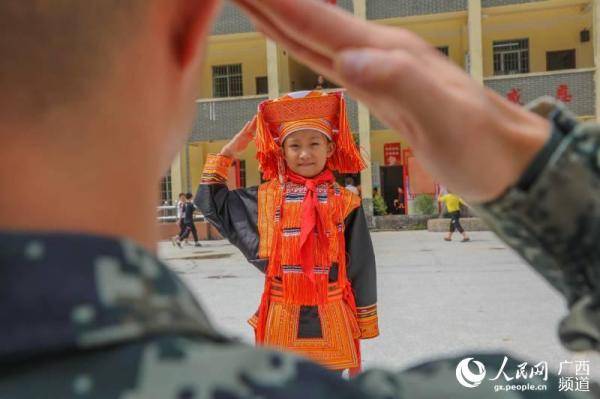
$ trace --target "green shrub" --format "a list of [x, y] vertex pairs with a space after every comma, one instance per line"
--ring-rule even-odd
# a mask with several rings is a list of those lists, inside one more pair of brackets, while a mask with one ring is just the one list
[[387, 206], [385, 202], [385, 201], [381, 195], [378, 194], [374, 196], [373, 201], [373, 206], [374, 214], [377, 216], [382, 216], [387, 214]]
[[415, 210], [417, 214], [426, 215], [431, 215], [436, 213], [437, 211], [433, 197], [430, 195], [423, 194], [416, 196], [414, 204]]

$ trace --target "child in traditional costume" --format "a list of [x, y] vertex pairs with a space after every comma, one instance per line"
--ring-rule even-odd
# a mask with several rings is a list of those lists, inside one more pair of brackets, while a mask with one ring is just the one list
[[[206, 218], [260, 270], [265, 273], [265, 285], [258, 311], [248, 322], [255, 328], [256, 343], [293, 351], [310, 358], [333, 370], [349, 369], [352, 374], [361, 368], [359, 340], [378, 337], [375, 258], [365, 217], [359, 197], [336, 183], [332, 172], [356, 173], [365, 167], [351, 135], [342, 92], [326, 93], [315, 91], [293, 93], [276, 100], [267, 100], [260, 104], [257, 116], [217, 155], [209, 155], [195, 202]], [[226, 182], [233, 156], [244, 149], [252, 139], [254, 131], [258, 162], [266, 182], [257, 187], [228, 190]]]

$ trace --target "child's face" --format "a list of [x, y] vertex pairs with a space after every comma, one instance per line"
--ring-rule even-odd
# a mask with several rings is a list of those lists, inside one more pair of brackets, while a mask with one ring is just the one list
[[290, 134], [285, 140], [283, 144], [283, 149], [284, 157], [288, 167], [294, 172], [304, 177], [310, 178], [319, 174], [325, 167], [327, 160], [333, 153], [335, 146], [320, 132], [313, 130], [305, 129]]

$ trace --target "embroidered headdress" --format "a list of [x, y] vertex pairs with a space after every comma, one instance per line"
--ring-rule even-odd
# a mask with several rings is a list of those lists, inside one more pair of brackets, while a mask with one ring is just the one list
[[334, 153], [329, 159], [327, 165], [328, 169], [342, 173], [357, 173], [364, 168], [365, 164], [353, 139], [347, 116], [346, 103], [342, 92], [303, 91], [288, 94], [278, 99], [264, 101], [259, 105], [257, 119], [257, 132], [255, 138], [257, 153], [257, 157], [264, 179], [268, 180], [280, 176], [285, 169], [281, 146], [288, 135], [303, 129], [309, 129], [319, 131], [337, 146]]

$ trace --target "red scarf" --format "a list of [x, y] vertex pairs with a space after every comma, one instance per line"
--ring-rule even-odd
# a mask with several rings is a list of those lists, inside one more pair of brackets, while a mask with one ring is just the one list
[[327, 215], [320, 215], [316, 190], [319, 185], [326, 183], [333, 183], [334, 179], [333, 173], [328, 168], [313, 178], [307, 178], [297, 174], [288, 169], [286, 175], [288, 181], [305, 186], [307, 190], [302, 205], [302, 216], [300, 242], [302, 265], [303, 272], [310, 280], [314, 282], [314, 267], [315, 235], [317, 235], [319, 240], [325, 243], [330, 242], [324, 229], [322, 219]]

